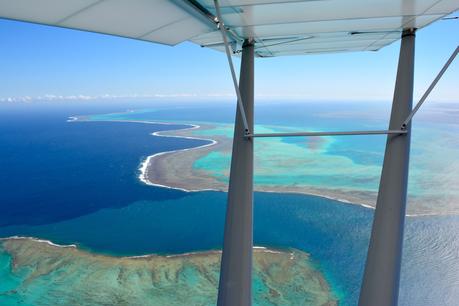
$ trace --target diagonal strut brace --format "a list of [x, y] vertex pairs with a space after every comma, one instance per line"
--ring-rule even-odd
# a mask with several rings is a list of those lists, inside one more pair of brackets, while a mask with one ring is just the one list
[[220, 6], [218, 0], [214, 0], [218, 21], [217, 25], [221, 32], [224, 44], [228, 62], [230, 69], [234, 87], [236, 92], [237, 98], [238, 108], [241, 114], [242, 119], [245, 131], [245, 136], [251, 135], [251, 131], [249, 129], [245, 111], [243, 104], [237, 78], [235, 72], [234, 66], [232, 60], [231, 53], [227, 37], [226, 29], [221, 15]]
[[456, 56], [459, 52], [459, 46], [457, 46], [455, 50], [447, 61], [434, 80], [423, 95], [422, 97], [411, 112], [403, 123], [401, 127], [402, 130], [406, 130], [407, 126], [421, 106], [425, 101], [438, 82], [446, 71], [455, 58]]

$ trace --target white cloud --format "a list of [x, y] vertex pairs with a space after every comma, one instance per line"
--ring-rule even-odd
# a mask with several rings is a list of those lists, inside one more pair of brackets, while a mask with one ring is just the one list
[[114, 100], [131, 99], [135, 100], [146, 99], [190, 98], [230, 98], [235, 95], [224, 93], [217, 93], [207, 94], [203, 95], [194, 93], [156, 93], [154, 94], [138, 94], [116, 95], [109, 94], [97, 95], [85, 95], [81, 94], [77, 95], [63, 95], [47, 94], [40, 96], [31, 97], [31, 96], [0, 97], [0, 102], [23, 102], [48, 101], [80, 101], [103, 100]]

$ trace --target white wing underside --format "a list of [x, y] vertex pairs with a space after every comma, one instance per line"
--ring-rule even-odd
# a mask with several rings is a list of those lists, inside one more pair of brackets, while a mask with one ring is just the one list
[[[366, 51], [375, 51], [399, 39], [403, 29], [424, 27], [459, 8], [459, 0], [313, 0], [309, 1], [287, 0], [220, 0], [223, 21], [232, 34], [233, 50], [237, 51], [243, 39], [254, 38], [256, 55], [262, 57], [331, 52]], [[170, 45], [188, 41], [224, 52], [221, 35], [209, 17], [216, 16], [213, 0], [200, 0], [194, 1], [178, 0], [0, 0], [0, 17], [10, 19], [100, 33]]]

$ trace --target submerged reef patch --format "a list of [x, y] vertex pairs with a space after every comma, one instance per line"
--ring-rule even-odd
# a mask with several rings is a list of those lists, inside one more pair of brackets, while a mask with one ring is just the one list
[[[2, 280], [0, 287], [0, 304], [33, 305], [215, 305], [218, 285], [221, 251], [212, 251], [165, 256], [161, 255], [150, 255], [131, 257], [119, 257], [96, 254], [81, 250], [75, 247], [63, 247], [41, 240], [15, 237], [0, 241], [0, 273]], [[327, 282], [311, 262], [308, 254], [297, 250], [275, 250], [263, 248], [254, 248], [254, 276], [253, 283], [254, 305], [337, 305], [336, 301]]]

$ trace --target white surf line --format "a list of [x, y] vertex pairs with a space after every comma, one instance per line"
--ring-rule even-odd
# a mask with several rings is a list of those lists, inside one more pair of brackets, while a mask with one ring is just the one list
[[[138, 259], [155, 257], [172, 258], [177, 258], [191, 256], [198, 256], [212, 254], [221, 254], [222, 250], [221, 249], [217, 250], [213, 249], [214, 250], [202, 251], [195, 251], [176, 254], [165, 255], [153, 254], [138, 255], [121, 257], [123, 258], [136, 259]], [[253, 250], [261, 252], [266, 253], [278, 254], [287, 253], [287, 251], [284, 252], [281, 250], [272, 249], [268, 247], [260, 246], [253, 246]], [[293, 253], [294, 252], [288, 252], [292, 257]]]
[[[210, 139], [186, 136], [170, 135], [161, 135], [160, 132], [182, 131], [196, 129], [200, 128], [200, 126], [195, 124], [183, 123], [148, 121], [124, 120], [92, 120], [80, 119], [76, 116], [71, 116], [67, 122], [85, 121], [90, 122], [118, 122], [139, 123], [165, 125], [186, 125], [190, 126], [189, 128], [168, 130], [151, 133], [151, 135], [158, 137], [163, 137], [180, 138], [196, 140], [210, 141], [211, 143], [196, 147], [189, 148], [169, 151], [160, 152], [149, 156], [142, 162], [139, 168], [140, 173], [138, 179], [147, 185], [189, 192], [212, 191], [221, 191], [223, 190], [209, 188], [207, 189], [188, 189], [159, 184], [148, 181], [146, 173], [151, 160], [155, 157], [175, 152], [192, 150], [214, 145], [218, 143], [216, 140]], [[375, 210], [375, 207], [367, 204], [354, 202], [341, 198], [319, 194], [320, 193], [305, 193], [293, 191], [284, 191], [280, 193], [300, 194], [316, 196], [333, 200], [347, 204], [360, 206], [368, 209]], [[404, 215], [407, 217], [442, 216], [459, 215], [459, 212], [455, 213], [430, 213], [408, 214]], [[279, 191], [273, 190], [263, 190], [260, 192], [279, 193]]]
[[216, 191], [220, 190], [209, 188], [205, 189], [188, 189], [155, 183], [148, 180], [148, 169], [152, 160], [157, 157], [162, 155], [199, 149], [212, 146], [218, 143], [216, 140], [189, 136], [169, 135], [162, 135], [163, 132], [184, 131], [198, 129], [202, 126], [197, 125], [197, 124], [170, 122], [147, 121], [143, 120], [139, 121], [133, 120], [92, 120], [80, 119], [75, 116], [69, 117], [68, 122], [74, 122], [78, 121], [83, 122], [116, 122], [139, 123], [147, 124], [170, 125], [180, 125], [191, 126], [187, 128], [174, 129], [163, 131], [159, 131], [149, 134], [156, 137], [180, 138], [185, 139], [196, 140], [209, 141], [210, 143], [195, 147], [159, 152], [149, 156], [140, 164], [138, 171], [140, 172], [138, 177], [140, 181], [147, 185], [152, 186], [183, 191], [184, 192]]
[[156, 137], [177, 138], [195, 140], [209, 141], [209, 143], [200, 146], [182, 149], [159, 152], [149, 156], [141, 163], [138, 169], [140, 173], [138, 177], [140, 181], [147, 185], [164, 188], [178, 190], [186, 192], [213, 191], [217, 190], [211, 189], [187, 189], [174, 186], [165, 185], [153, 182], [148, 179], [148, 170], [152, 160], [157, 157], [168, 154], [179, 152], [183, 152], [207, 147], [212, 146], [218, 143], [216, 140], [211, 139], [188, 136], [170, 135], [162, 135], [161, 133], [165, 132], [178, 131], [184, 131], [198, 129], [202, 126], [195, 124], [190, 124], [167, 122], [142, 121], [128, 120], [113, 120], [113, 122], [123, 122], [138, 123], [153, 124], [176, 125], [186, 125], [190, 126], [189, 128], [175, 129], [164, 131], [158, 131], [150, 134]]
[[53, 242], [49, 240], [41, 239], [33, 237], [25, 236], [9, 236], [11, 237], [0, 238], [0, 241], [17, 240], [29, 240], [36, 241], [36, 242], [48, 244], [48, 245], [61, 248], [77, 248], [77, 245], [73, 244], [67, 245], [61, 245], [54, 243]]
[[[283, 191], [264, 189], [258, 192], [273, 193], [280, 193], [291, 194], [306, 195], [315, 196], [332, 200], [339, 202], [343, 204], [348, 205], [358, 206], [375, 211], [376, 207], [366, 204], [358, 202], [353, 202], [342, 198], [325, 195], [318, 193], [309, 192], [293, 191]], [[419, 217], [442, 216], [459, 216], [459, 212], [454, 212], [436, 213], [414, 213], [412, 214], [408, 213], [404, 216], [409, 217]]]
[[[191, 256], [195, 256], [211, 254], [219, 254], [223, 251], [219, 250], [195, 251], [176, 254], [164, 255], [154, 253], [141, 255], [127, 256], [106, 255], [91, 251], [82, 251], [95, 255], [100, 255], [118, 258], [136, 259], [158, 257], [169, 258], [173, 258]], [[64, 245], [57, 244], [49, 240], [43, 239], [27, 236], [11, 236], [9, 237], [0, 238], [0, 241], [19, 240], [28, 240], [49, 245], [50, 246], [61, 248], [69, 248], [76, 249], [80, 250], [76, 244]], [[276, 250], [261, 246], [254, 246], [253, 249], [268, 253], [274, 253], [279, 254], [284, 253], [280, 250]]]
[[[142, 162], [139, 168], [140, 173], [138, 178], [144, 183], [151, 186], [161, 187], [171, 189], [180, 190], [186, 192], [213, 191], [217, 191], [214, 189], [196, 189], [196, 190], [170, 186], [152, 182], [148, 178], [148, 170], [152, 160], [153, 159], [159, 156], [170, 154], [178, 152], [184, 152], [203, 148], [212, 146], [218, 143], [216, 140], [196, 137], [187, 136], [171, 135], [162, 135], [161, 133], [166, 131], [158, 131], [150, 134], [157, 137], [178, 138], [196, 140], [210, 141], [211, 142], [200, 146], [182, 149], [160, 152], [149, 156]], [[186, 124], [192, 126], [184, 129], [172, 130], [168, 131], [183, 131], [197, 129], [201, 126], [194, 124]]]
[[428, 213], [410, 214], [405, 215], [408, 217], [421, 217], [438, 216], [459, 216], [459, 212], [446, 212], [442, 213]]
[[[207, 189], [188, 189], [159, 184], [160, 183], [154, 183], [148, 180], [147, 175], [148, 166], [150, 165], [150, 161], [154, 158], [162, 155], [176, 152], [197, 149], [217, 144], [217, 141], [210, 139], [173, 135], [161, 135], [160, 132], [180, 131], [196, 129], [200, 128], [200, 126], [195, 124], [166, 122], [148, 121], [124, 120], [92, 120], [80, 119], [77, 116], [69, 117], [69, 121], [77, 121], [120, 122], [124, 122], [167, 125], [189, 125], [189, 128], [181, 129], [175, 129], [164, 131], [160, 131], [152, 133], [153, 136], [162, 137], [181, 138], [199, 140], [211, 141], [211, 143], [201, 146], [191, 148], [161, 152], [148, 156], [141, 164], [139, 168], [140, 173], [138, 179], [147, 185], [171, 189], [180, 190], [186, 192], [213, 191], [220, 191], [222, 190], [209, 188]], [[375, 208], [369, 205], [361, 203], [356, 203], [345, 199], [328, 196], [317, 193], [305, 193], [293, 191], [285, 191], [281, 193], [303, 194], [322, 197], [347, 204], [357, 205], [374, 210]], [[280, 191], [271, 190], [264, 190], [261, 192], [278, 193]]]
[[281, 191], [277, 190], [267, 189], [263, 189], [258, 192], [273, 193], [282, 193], [289, 194], [306, 195], [319, 197], [340, 202], [347, 205], [359, 206], [370, 209], [374, 210], [376, 208], [370, 205], [358, 202], [353, 202], [349, 200], [342, 198], [331, 196], [313, 192], [304, 192], [292, 190]]
[[282, 251], [278, 250], [271, 249], [267, 247], [259, 246], [253, 246], [254, 251], [255, 250], [262, 251], [268, 253], [279, 254], [283, 253]]

